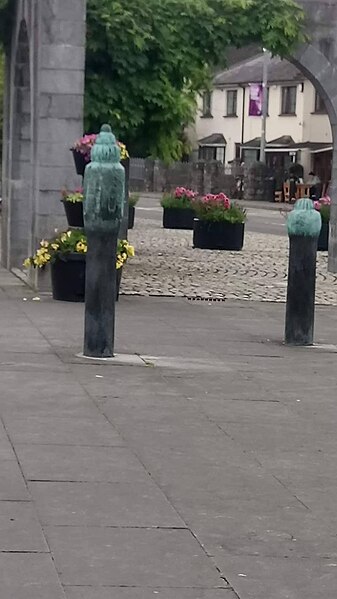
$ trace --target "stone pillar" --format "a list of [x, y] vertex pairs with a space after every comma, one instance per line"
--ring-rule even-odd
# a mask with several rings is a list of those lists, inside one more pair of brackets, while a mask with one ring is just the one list
[[268, 186], [269, 180], [268, 176], [269, 174], [269, 169], [264, 163], [260, 162], [255, 162], [248, 171], [245, 178], [244, 191], [244, 199], [248, 201], [267, 201], [270, 195]]
[[4, 183], [2, 237], [2, 264], [9, 268], [21, 268], [23, 259], [33, 251], [40, 238], [50, 236], [56, 228], [67, 227], [60, 199], [60, 190], [65, 187], [73, 188], [81, 182], [76, 175], [69, 149], [74, 140], [83, 134], [83, 108], [85, 52], [85, 26], [86, 0], [46, 0], [42, 2], [17, 0], [16, 24], [13, 31], [10, 55], [8, 108], [5, 116], [4, 163], [3, 179]]

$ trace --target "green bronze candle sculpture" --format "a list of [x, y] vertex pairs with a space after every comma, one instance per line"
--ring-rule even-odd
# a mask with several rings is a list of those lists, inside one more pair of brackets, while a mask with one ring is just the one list
[[88, 249], [86, 261], [85, 316], [84, 356], [98, 358], [109, 358], [114, 356], [114, 332], [116, 288], [116, 254], [118, 233], [123, 215], [123, 205], [125, 193], [125, 174], [124, 169], [120, 162], [120, 150], [109, 125], [103, 125], [91, 153], [91, 161], [86, 168], [84, 178], [84, 222], [88, 243]]
[[317, 244], [321, 226], [321, 215], [314, 209], [313, 202], [309, 199], [301, 199], [296, 202], [293, 211], [288, 215], [287, 226], [290, 242], [287, 300], [286, 313], [285, 342], [290, 345], [313, 345], [316, 276], [316, 264]]

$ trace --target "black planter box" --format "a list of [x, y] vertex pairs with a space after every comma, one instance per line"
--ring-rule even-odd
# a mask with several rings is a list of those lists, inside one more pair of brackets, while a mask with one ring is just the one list
[[80, 152], [76, 150], [71, 150], [73, 155], [76, 170], [77, 174], [83, 177], [84, 176], [85, 168], [88, 163], [85, 159], [83, 154]]
[[128, 229], [133, 229], [134, 225], [135, 217], [135, 207], [130, 205], [128, 207]]
[[328, 251], [329, 247], [329, 223], [322, 223], [322, 226], [319, 238], [318, 239], [318, 251]]
[[163, 208], [163, 227], [167, 229], [193, 230], [193, 221], [195, 217], [195, 213], [193, 209], [166, 208]]
[[[52, 295], [54, 300], [69, 302], [85, 302], [85, 277], [86, 259], [85, 255], [73, 253], [66, 256], [62, 259], [57, 259], [51, 266]], [[122, 268], [116, 271], [116, 302], [119, 298], [120, 287], [122, 275]]]
[[74, 203], [63, 200], [62, 202], [64, 206], [65, 211], [69, 227], [75, 227], [82, 228], [84, 227], [83, 210], [83, 202], [78, 202]]
[[217, 250], [239, 251], [242, 250], [244, 241], [244, 224], [234, 224], [227, 222], [214, 222], [195, 219], [194, 223], [193, 244], [194, 248]]
[[52, 292], [54, 300], [72, 302], [84, 302], [85, 292], [85, 265], [86, 267], [85, 255], [77, 254], [75, 253], [64, 256], [64, 259], [58, 259], [53, 263], [51, 265], [51, 270]]

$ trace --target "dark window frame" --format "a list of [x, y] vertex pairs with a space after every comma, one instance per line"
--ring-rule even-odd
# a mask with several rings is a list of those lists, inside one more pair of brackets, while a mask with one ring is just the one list
[[[237, 117], [238, 103], [238, 90], [236, 89], [231, 89], [226, 91], [226, 117]], [[230, 100], [231, 97], [231, 102]]]
[[[282, 86], [281, 91], [281, 116], [296, 116], [297, 100], [297, 85], [290, 85], [288, 86]], [[294, 95], [292, 98], [292, 93]]]
[[315, 90], [315, 97], [314, 110], [314, 114], [326, 114], [327, 112], [324, 100], [322, 98], [318, 92], [319, 91]]
[[205, 118], [212, 118], [212, 108], [213, 92], [211, 91], [205, 91], [202, 96], [202, 117]]

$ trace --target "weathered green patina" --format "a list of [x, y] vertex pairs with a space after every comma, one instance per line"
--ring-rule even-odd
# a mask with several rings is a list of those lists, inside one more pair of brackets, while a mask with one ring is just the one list
[[318, 237], [320, 233], [322, 224], [321, 217], [318, 211], [315, 210], [312, 200], [305, 198], [297, 201], [292, 212], [288, 215], [287, 222], [288, 235], [291, 237], [295, 236], [314, 237]]
[[109, 125], [103, 125], [92, 150], [91, 156], [92, 160], [87, 166], [85, 170], [84, 183], [84, 219], [86, 231], [105, 232], [118, 232], [123, 215], [123, 207], [125, 192], [125, 173], [124, 168], [120, 163], [120, 150]]
[[92, 150], [92, 162], [86, 166], [84, 180], [84, 221], [88, 242], [88, 250], [86, 258], [85, 319], [84, 355], [88, 357], [103, 358], [114, 357], [114, 338], [116, 283], [116, 260], [117, 238], [123, 214], [123, 206], [125, 194], [125, 173], [124, 168], [120, 163], [120, 151], [109, 125], [103, 125]]

